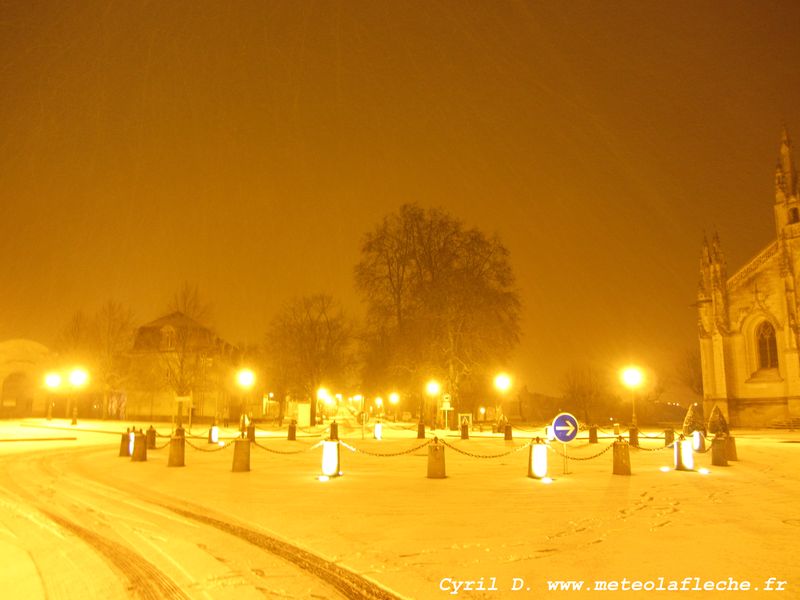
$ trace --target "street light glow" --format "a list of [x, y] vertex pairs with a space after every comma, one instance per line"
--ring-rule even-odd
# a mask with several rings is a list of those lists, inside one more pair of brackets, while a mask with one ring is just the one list
[[389, 402], [394, 405], [398, 404], [399, 402], [399, 394], [395, 392], [393, 392], [389, 394]]
[[88, 372], [81, 368], [75, 368], [70, 372], [69, 377], [69, 381], [72, 386], [77, 387], [81, 387], [85, 385], [88, 381], [89, 377]]
[[245, 368], [238, 371], [237, 374], [236, 379], [239, 386], [245, 389], [249, 389], [254, 385], [255, 381], [255, 375], [253, 371], [249, 369]]
[[434, 380], [429, 380], [426, 385], [426, 391], [428, 395], [433, 396], [439, 395], [441, 390], [441, 386], [438, 381]]
[[57, 373], [46, 373], [44, 381], [46, 387], [52, 390], [57, 389], [61, 384], [62, 380], [61, 376]]
[[644, 375], [641, 369], [636, 366], [628, 366], [621, 371], [620, 378], [623, 384], [630, 389], [635, 389], [641, 386], [644, 381]]
[[512, 384], [511, 378], [508, 374], [504, 373], [500, 373], [495, 377], [494, 382], [495, 387], [500, 391], [504, 393], [509, 390]]

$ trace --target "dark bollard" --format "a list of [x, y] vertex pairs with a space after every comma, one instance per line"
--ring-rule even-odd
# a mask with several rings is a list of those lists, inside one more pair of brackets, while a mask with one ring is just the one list
[[296, 420], [292, 420], [288, 428], [288, 438], [286, 438], [290, 441], [296, 441], [296, 436], [297, 424]]
[[667, 447], [674, 443], [674, 430], [670, 429], [669, 429], [664, 430], [665, 447]]
[[254, 442], [255, 440], [255, 425], [251, 422], [247, 427], [247, 438], [250, 442]]
[[513, 439], [512, 427], [508, 422], [505, 426], [504, 436], [504, 440], [508, 441], [512, 441]]
[[417, 439], [425, 439], [425, 426], [424, 421], [420, 420], [418, 423], [417, 434]]
[[131, 457], [130, 447], [131, 435], [129, 428], [126, 432], [121, 435], [121, 438], [119, 452], [119, 457]]
[[77, 407], [74, 407], [72, 411], [72, 416], [71, 425], [77, 425], [77, 419], [78, 411]]
[[615, 441], [613, 444], [613, 474], [618, 475], [631, 475], [631, 468], [629, 448], [629, 444], [624, 441]]
[[620, 427], [619, 423], [614, 423], [613, 426], [613, 432], [614, 436], [619, 436], [620, 434]]
[[589, 427], [589, 442], [590, 444], [594, 444], [598, 443], [598, 429], [596, 425], [594, 425]]
[[335, 420], [331, 422], [330, 429], [330, 434], [329, 439], [332, 441], [338, 440], [338, 424]]
[[250, 442], [245, 438], [239, 438], [234, 441], [234, 451], [232, 471], [235, 472], [245, 472], [250, 471]]
[[726, 456], [727, 460], [732, 461], [738, 461], [737, 449], [736, 448], [735, 438], [732, 436], [728, 436], [726, 439]]
[[712, 466], [728, 466], [728, 462], [726, 452], [726, 440], [724, 434], [722, 435], [716, 434], [712, 440], [712, 446], [711, 450], [712, 454]]
[[439, 443], [438, 438], [434, 438], [434, 441], [428, 446], [429, 448], [427, 472], [427, 478], [446, 478], [445, 460], [444, 449], [444, 445]]
[[638, 428], [632, 425], [629, 430], [629, 440], [630, 446], [637, 447], [639, 446], [638, 433]]
[[131, 460], [137, 462], [143, 462], [147, 460], [147, 452], [146, 437], [143, 432], [139, 431], [134, 433], [133, 454], [132, 452]]
[[167, 467], [181, 467], [185, 466], [185, 438], [181, 436], [172, 436], [170, 440], [170, 447]]
[[461, 435], [461, 439], [464, 440], [469, 439], [469, 427], [467, 419], [463, 419], [461, 423], [461, 429], [460, 427]]
[[185, 431], [182, 425], [178, 425], [178, 426], [175, 430], [174, 435], [181, 437], [185, 437]]
[[156, 432], [152, 424], [148, 429], [146, 433], [146, 440], [148, 449], [156, 449]]

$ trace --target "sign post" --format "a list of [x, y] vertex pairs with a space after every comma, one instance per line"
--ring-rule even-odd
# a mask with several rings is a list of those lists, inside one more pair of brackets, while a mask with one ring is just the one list
[[568, 475], [567, 450], [567, 443], [571, 441], [577, 436], [578, 428], [578, 421], [572, 414], [564, 412], [557, 415], [553, 420], [552, 427], [554, 437], [562, 442], [563, 454], [563, 473]]

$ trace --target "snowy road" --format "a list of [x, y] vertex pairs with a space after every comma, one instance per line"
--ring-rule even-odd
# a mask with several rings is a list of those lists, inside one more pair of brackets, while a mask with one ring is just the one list
[[[800, 522], [800, 435], [796, 432], [742, 432], [737, 439], [740, 460], [729, 467], [711, 467], [710, 453], [696, 455], [698, 466], [710, 467], [709, 475], [658, 469], [672, 464], [672, 456], [656, 438], [641, 440], [651, 451], [631, 449], [632, 477], [611, 476], [610, 440], [570, 445], [567, 475], [555, 446], [550, 454], [551, 485], [527, 478], [525, 440], [447, 438], [447, 480], [426, 479], [427, 452], [409, 431], [386, 440], [361, 439], [359, 430], [344, 430], [349, 448], [342, 448], [343, 477], [320, 483], [320, 453], [314, 436], [287, 443], [285, 434], [265, 435], [252, 450], [250, 473], [231, 473], [231, 448], [209, 452], [186, 447], [186, 468], [166, 468], [167, 449], [152, 451], [144, 464], [117, 457], [118, 437], [75, 433], [79, 440], [41, 443], [52, 450], [13, 454], [11, 444], [0, 446], [0, 559], [0, 569], [16, 564], [14, 572], [0, 571], [0, 580], [14, 591], [10, 598], [158, 597], [163, 598], [301, 598], [372, 597], [500, 599], [575, 596], [575, 591], [549, 589], [554, 580], [583, 582], [581, 597], [714, 599], [731, 597], [800, 598], [800, 570], [795, 556]], [[704, 582], [749, 581], [751, 591], [602, 591], [597, 582], [672, 582], [695, 577]], [[785, 582], [783, 591], [766, 591], [770, 578]], [[472, 590], [454, 585], [473, 580]], [[215, 449], [194, 438], [197, 448]]]

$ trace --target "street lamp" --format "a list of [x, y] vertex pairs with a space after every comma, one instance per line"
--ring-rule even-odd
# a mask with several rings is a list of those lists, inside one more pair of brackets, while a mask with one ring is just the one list
[[255, 383], [256, 379], [255, 373], [250, 368], [241, 368], [236, 374], [236, 382], [242, 391], [242, 397], [240, 423], [240, 431], [244, 432], [246, 428], [245, 418], [246, 410], [246, 401], [248, 392], [252, 389]]
[[644, 372], [637, 366], [631, 365], [622, 369], [620, 373], [620, 380], [624, 386], [631, 390], [632, 414], [632, 426], [637, 427], [637, 421], [635, 405], [636, 390], [642, 386], [644, 382]]
[[44, 382], [45, 387], [49, 390], [47, 401], [46, 417], [48, 421], [52, 419], [52, 412], [54, 401], [52, 395], [55, 394], [61, 385], [62, 379], [58, 373], [50, 372], [45, 375]]
[[[77, 396], [77, 392], [88, 383], [89, 375], [87, 371], [79, 367], [74, 369], [68, 374], [68, 379], [75, 392], [74, 406], [72, 406], [72, 425], [77, 424], [77, 411], [78, 409], [77, 404], [78, 400]], [[69, 417], [69, 409], [67, 412], [67, 417]]]
[[[512, 382], [511, 378], [508, 374], [501, 372], [494, 377], [494, 387], [498, 390], [500, 397], [500, 402], [499, 409], [495, 412], [502, 414], [502, 401], [507, 391], [511, 388]], [[498, 416], [497, 419], [499, 425], [502, 419]]]
[[[441, 386], [439, 382], [435, 380], [431, 380], [427, 382], [425, 387], [427, 395], [432, 398], [436, 398], [440, 395], [441, 391]], [[420, 422], [424, 421], [423, 420], [424, 408], [420, 410]]]
[[389, 394], [389, 401], [393, 408], [394, 420], [397, 421], [397, 409], [399, 402], [400, 398], [398, 392], [393, 392]]

